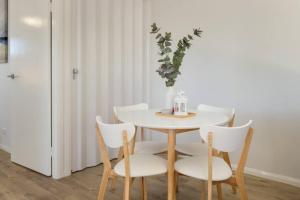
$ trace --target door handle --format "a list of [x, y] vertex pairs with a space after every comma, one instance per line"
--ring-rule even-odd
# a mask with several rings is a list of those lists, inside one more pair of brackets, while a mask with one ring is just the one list
[[11, 74], [6, 77], [13, 79], [17, 78], [18, 77], [14, 74]]
[[78, 74], [79, 74], [79, 70], [77, 68], [73, 68], [72, 72], [73, 76], [73, 80], [75, 80], [76, 79]]

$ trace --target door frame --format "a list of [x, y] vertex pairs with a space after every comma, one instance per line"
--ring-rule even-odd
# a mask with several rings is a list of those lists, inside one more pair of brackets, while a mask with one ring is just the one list
[[59, 179], [71, 175], [71, 102], [72, 75], [71, 56], [71, 40], [69, 36], [71, 33], [71, 4], [72, 0], [48, 0], [51, 2], [52, 20], [52, 177], [55, 179]]

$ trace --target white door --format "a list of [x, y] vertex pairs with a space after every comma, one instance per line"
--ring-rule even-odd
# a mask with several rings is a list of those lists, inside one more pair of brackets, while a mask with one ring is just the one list
[[48, 176], [51, 176], [51, 37], [50, 8], [50, 0], [9, 0], [9, 17], [10, 63], [11, 78], [10, 85], [10, 127], [12, 136], [11, 149], [11, 160], [16, 163]]

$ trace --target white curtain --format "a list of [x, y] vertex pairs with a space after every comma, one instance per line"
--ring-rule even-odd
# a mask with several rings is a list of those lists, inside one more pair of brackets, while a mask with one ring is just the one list
[[[148, 1], [138, 0], [74, 0], [72, 3], [72, 30], [70, 35], [72, 42], [72, 65], [79, 70], [79, 74], [73, 82], [72, 123], [72, 171], [76, 171], [99, 164], [101, 160], [98, 149], [95, 132], [95, 115], [101, 115], [107, 122], [111, 122], [112, 116], [112, 107], [115, 105], [127, 105], [146, 101], [148, 88], [147, 80], [148, 62], [148, 55], [147, 49], [149, 33], [148, 22]], [[111, 151], [111, 156], [114, 156], [115, 152]]]

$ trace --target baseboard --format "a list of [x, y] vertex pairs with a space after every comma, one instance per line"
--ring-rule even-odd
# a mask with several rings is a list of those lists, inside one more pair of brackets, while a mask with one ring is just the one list
[[1, 144], [0, 145], [0, 149], [8, 153], [10, 153], [10, 148], [8, 146]]
[[[246, 166], [245, 171], [245, 173], [251, 175], [252, 175], [263, 178], [287, 184], [300, 188], [300, 180], [298, 179], [297, 179], [283, 175], [281, 175], [273, 173], [260, 170], [252, 168], [247, 168]], [[234, 168], [237, 166], [233, 165], [233, 169]]]

